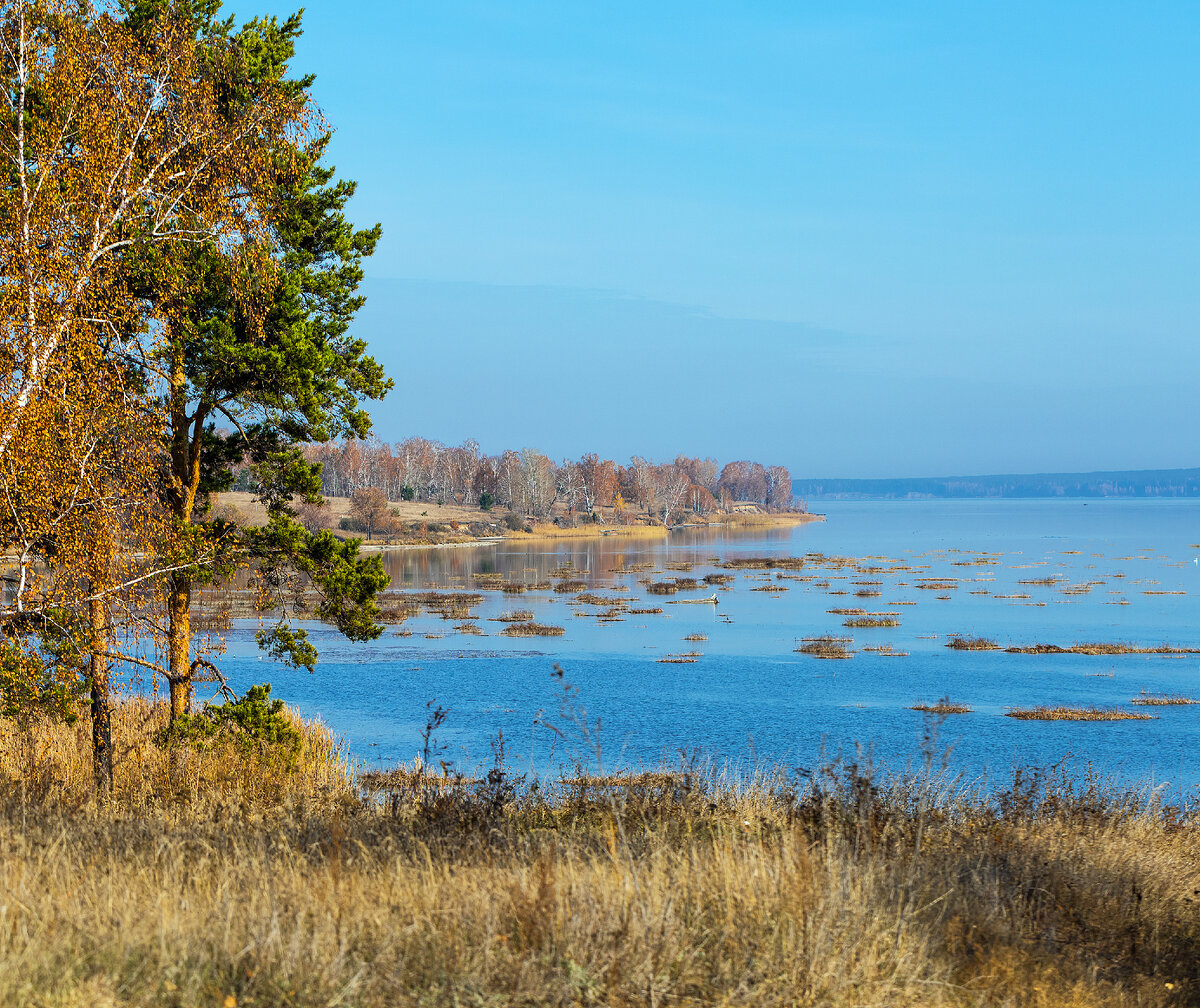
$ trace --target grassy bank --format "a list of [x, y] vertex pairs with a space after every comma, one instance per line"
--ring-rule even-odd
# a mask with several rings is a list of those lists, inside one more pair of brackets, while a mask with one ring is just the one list
[[[528, 518], [524, 529], [508, 528], [501, 510], [485, 511], [475, 505], [443, 504], [399, 501], [388, 503], [400, 526], [386, 535], [365, 541], [372, 547], [403, 546], [445, 546], [468, 545], [497, 538], [533, 539], [593, 538], [601, 535], [641, 538], [660, 538], [668, 535], [668, 528], [643, 514], [630, 516], [627, 522], [617, 522], [611, 508], [596, 509], [602, 520], [598, 523], [586, 522], [576, 513], [573, 523], [557, 524], [553, 521]], [[824, 520], [824, 516], [798, 512], [739, 511], [730, 513], [720, 512], [705, 517], [691, 516], [691, 523], [697, 526], [766, 527], [788, 527], [811, 521]], [[216, 496], [216, 506], [238, 521], [256, 525], [266, 523], [266, 509], [251, 493], [227, 492]], [[337, 531], [340, 520], [350, 515], [350, 498], [330, 497], [325, 499], [324, 525]], [[560, 504], [551, 513], [559, 518], [570, 518]], [[364, 538], [362, 533], [335, 531], [337, 535]]]
[[880, 784], [851, 768], [802, 780], [770, 775], [743, 786], [681, 772], [567, 781], [536, 790], [498, 770], [482, 781], [430, 782], [412, 773], [373, 778], [369, 794], [359, 789], [328, 732], [309, 725], [297, 766], [243, 749], [163, 752], [148, 738], [159, 716], [142, 705], [125, 705], [117, 717], [117, 781], [113, 801], [97, 805], [87, 790], [86, 727], [41, 729], [32, 742], [7, 730], [0, 745], [0, 1003], [7, 1005], [696, 1005], [1190, 1005], [1200, 1003], [1199, 840], [1190, 814], [1149, 807], [1115, 791], [1018, 775], [1011, 788], [986, 800], [915, 781]]

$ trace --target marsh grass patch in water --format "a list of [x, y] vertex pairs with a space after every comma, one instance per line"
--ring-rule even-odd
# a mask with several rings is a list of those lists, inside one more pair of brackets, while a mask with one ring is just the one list
[[1135, 705], [1144, 706], [1183, 706], [1200, 704], [1200, 700], [1185, 695], [1148, 694], [1144, 692], [1137, 697], [1133, 698], [1130, 702]]
[[910, 710], [940, 715], [961, 714], [973, 713], [973, 709], [969, 705], [952, 702], [947, 698], [943, 698], [934, 704], [927, 704], [921, 703], [910, 706]]
[[543, 637], [560, 636], [565, 635], [565, 628], [557, 626], [542, 624], [534, 622], [510, 623], [501, 631], [503, 635], [513, 637], [528, 637], [539, 636]]
[[1001, 650], [1000, 645], [994, 640], [978, 636], [972, 637], [954, 636], [944, 646], [953, 650], [971, 651], [980, 651]]
[[801, 645], [793, 650], [797, 653], [801, 653], [820, 659], [849, 659], [854, 655], [845, 645], [852, 642], [850, 638], [839, 638], [826, 635], [818, 637], [803, 639]]
[[1148, 720], [1157, 719], [1153, 715], [1122, 710], [1118, 708], [1049, 706], [1042, 705], [1029, 708], [1011, 708], [1005, 713], [1006, 717], [1022, 720], [1053, 721], [1108, 721], [1131, 720]]

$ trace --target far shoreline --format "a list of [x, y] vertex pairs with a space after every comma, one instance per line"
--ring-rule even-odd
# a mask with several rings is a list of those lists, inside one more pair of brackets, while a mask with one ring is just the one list
[[[639, 515], [627, 523], [584, 521], [574, 515], [561, 514], [556, 517], [565, 524], [522, 516], [526, 527], [514, 530], [504, 528], [502, 515], [473, 506], [416, 502], [388, 502], [400, 530], [386, 537], [367, 538], [364, 534], [336, 527], [350, 514], [349, 498], [326, 498], [324, 527], [341, 539], [358, 538], [362, 550], [415, 549], [492, 545], [500, 542], [613, 538], [628, 539], [664, 539], [673, 529], [692, 528], [752, 529], [787, 528], [824, 520], [826, 515], [797, 510], [769, 511], [754, 502], [738, 502], [733, 512], [720, 512], [671, 526], [654, 523]], [[242, 524], [264, 524], [267, 512], [251, 493], [234, 491], [215, 496], [214, 508]]]
[[633, 539], [665, 539], [671, 532], [686, 529], [736, 529], [787, 528], [826, 520], [826, 514], [805, 513], [764, 513], [755, 515], [755, 521], [723, 520], [680, 524], [672, 526], [629, 525], [623, 526], [579, 526], [563, 528], [550, 523], [534, 525], [532, 532], [513, 532], [506, 534], [443, 542], [392, 542], [362, 539], [360, 548], [369, 551], [410, 550], [477, 547], [509, 542], [562, 541], [578, 540], [591, 541], [608, 538]]

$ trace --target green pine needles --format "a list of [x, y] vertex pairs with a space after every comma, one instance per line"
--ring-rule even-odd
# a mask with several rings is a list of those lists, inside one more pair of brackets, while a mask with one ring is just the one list
[[203, 748], [217, 742], [230, 742], [244, 751], [267, 748], [284, 757], [290, 765], [296, 763], [302, 744], [302, 736], [284, 710], [283, 700], [270, 700], [271, 684], [265, 683], [250, 687], [244, 696], [230, 700], [220, 705], [206, 704], [198, 714], [182, 714], [156, 734], [155, 741], [164, 747], [177, 742]]

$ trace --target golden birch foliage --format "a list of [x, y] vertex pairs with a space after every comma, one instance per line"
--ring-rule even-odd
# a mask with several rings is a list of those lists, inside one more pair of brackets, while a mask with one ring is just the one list
[[11, 591], [0, 613], [0, 713], [25, 718], [40, 713], [72, 717], [90, 682], [89, 673], [102, 673], [104, 693], [119, 686], [124, 673], [141, 669], [126, 658], [159, 644], [155, 611], [157, 580], [151, 558], [170, 547], [176, 529], [155, 490], [162, 466], [161, 419], [136, 374], [119, 368], [101, 354], [99, 340], [93, 340], [69, 361], [56, 357], [41, 387], [33, 395], [7, 453], [0, 457], [0, 546], [12, 560]]
[[[222, 59], [237, 60], [236, 50], [200, 49], [187, 27], [167, 17], [134, 30], [107, 9], [70, 0], [0, 0], [0, 156], [6, 169], [0, 195], [0, 457], [8, 453], [57, 357], [78, 355], [82, 344], [99, 338], [120, 353], [135, 336], [126, 323], [136, 308], [127, 277], [139, 247], [210, 242], [232, 255], [246, 254], [260, 267], [267, 259], [260, 246], [269, 241], [266, 201], [281, 168], [263, 138], [305, 134], [307, 111], [302, 98], [277, 84], [222, 94]], [[260, 269], [241, 270], [248, 282]]]
[[[141, 396], [137, 383], [94, 351], [74, 357], [70, 367], [53, 366], [27, 408], [25, 421], [15, 431], [11, 452], [0, 458], [0, 535], [4, 546], [20, 560], [42, 560], [36, 586], [27, 583], [24, 604], [35, 594], [61, 601], [67, 588], [52, 589], [48, 576], [78, 578], [117, 562], [108, 560], [117, 552], [146, 546], [169, 533], [153, 493], [161, 452], [158, 435], [161, 425], [151, 403]], [[132, 568], [139, 562], [132, 555], [121, 561]]]

